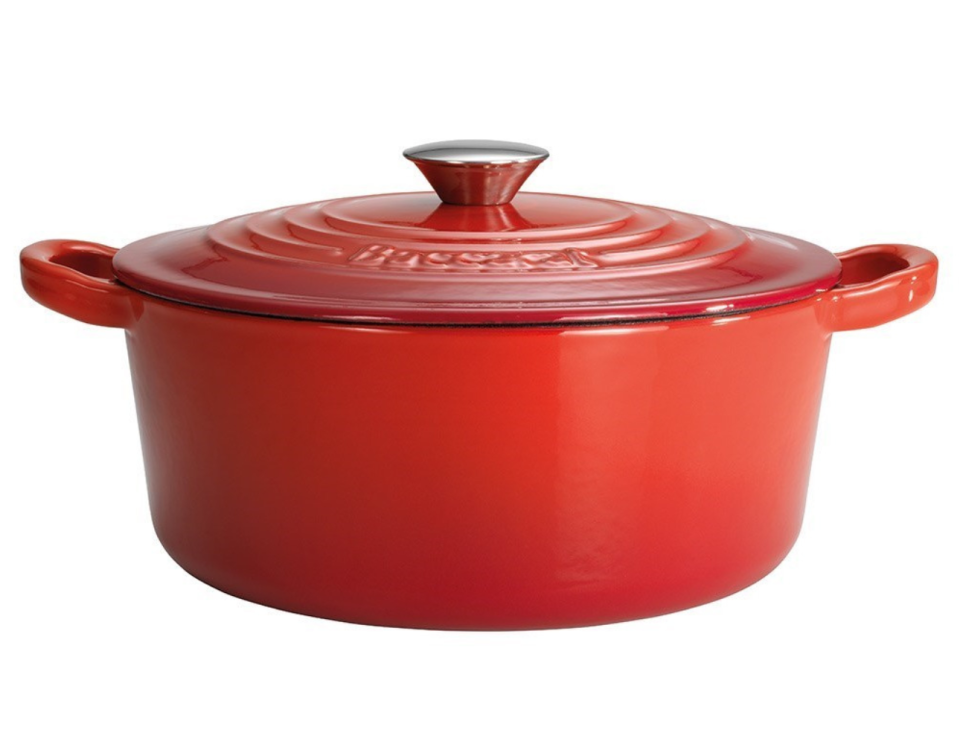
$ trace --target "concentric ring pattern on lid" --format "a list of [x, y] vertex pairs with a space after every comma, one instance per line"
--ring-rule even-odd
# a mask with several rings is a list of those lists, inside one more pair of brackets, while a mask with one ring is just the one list
[[[180, 302], [235, 312], [359, 323], [503, 325], [645, 320], [729, 313], [795, 301], [828, 290], [838, 282], [841, 266], [834, 255], [813, 244], [771, 233], [743, 229], [704, 217], [617, 201], [515, 191], [547, 152], [522, 152], [511, 163], [508, 149], [499, 144], [496, 161], [483, 162], [483, 150], [471, 141], [469, 162], [456, 159], [456, 144], [429, 144], [434, 155], [444, 145], [446, 157], [417, 164], [447, 203], [432, 193], [409, 193], [338, 199], [242, 216], [202, 228], [173, 232], [141, 240], [122, 249], [113, 260], [120, 281], [143, 292]], [[407, 156], [417, 163], [417, 150], [407, 150]]]

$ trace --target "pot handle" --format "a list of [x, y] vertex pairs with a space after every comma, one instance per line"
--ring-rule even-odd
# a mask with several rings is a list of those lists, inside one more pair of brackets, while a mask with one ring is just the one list
[[70, 240], [47, 240], [26, 247], [20, 254], [22, 284], [29, 296], [41, 304], [59, 313], [90, 324], [110, 327], [127, 328], [134, 322], [142, 305], [136, 294], [118, 282], [113, 272], [112, 259], [117, 249], [93, 243]]
[[896, 244], [863, 246], [837, 255], [842, 265], [840, 284], [827, 293], [830, 328], [834, 331], [862, 329], [883, 324], [913, 312], [928, 303], [935, 294], [938, 265], [938, 260], [932, 252], [915, 246]]

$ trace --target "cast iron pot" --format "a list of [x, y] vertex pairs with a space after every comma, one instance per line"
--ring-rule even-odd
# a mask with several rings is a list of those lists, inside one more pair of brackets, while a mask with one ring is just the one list
[[547, 152], [519, 144], [450, 141], [407, 151], [439, 192], [350, 198], [277, 210], [142, 240], [119, 250], [85, 242], [48, 240], [26, 248], [21, 255], [24, 287], [41, 304], [88, 323], [126, 329], [153, 520], [163, 546], [185, 570], [223, 591], [264, 604], [327, 618], [396, 626], [463, 629], [538, 628], [594, 624], [661, 614], [721, 598], [760, 579], [788, 553], [800, 530], [828, 349], [833, 332], [882, 324], [922, 307], [934, 294], [937, 260], [929, 251], [904, 245], [874, 245], [836, 256], [807, 242], [671, 211], [605, 200], [515, 192]]

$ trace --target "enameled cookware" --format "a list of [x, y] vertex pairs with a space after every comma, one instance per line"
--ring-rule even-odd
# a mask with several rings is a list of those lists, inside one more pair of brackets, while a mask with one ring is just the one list
[[800, 240], [673, 211], [608, 200], [516, 192], [547, 152], [520, 144], [451, 141], [406, 151], [437, 191], [332, 200], [260, 213], [141, 240], [121, 249], [63, 239], [34, 244], [21, 254], [24, 287], [41, 304], [85, 322], [126, 329], [153, 519], [162, 544], [186, 570], [219, 589], [257, 602], [326, 618], [411, 627], [491, 629], [586, 625], [661, 614], [723, 597], [760, 579], [788, 553], [800, 529], [828, 348], [833, 332], [882, 324], [922, 307], [934, 294], [937, 260], [929, 251], [905, 245], [872, 245], [836, 255]]

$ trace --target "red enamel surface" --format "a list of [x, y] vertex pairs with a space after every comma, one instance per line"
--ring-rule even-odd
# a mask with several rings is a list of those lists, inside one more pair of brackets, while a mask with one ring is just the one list
[[119, 252], [114, 261], [117, 275], [127, 285], [159, 297], [224, 310], [297, 318], [360, 322], [453, 324], [522, 324], [643, 320], [731, 312], [787, 303], [826, 291], [837, 283], [841, 267], [833, 254], [806, 242], [758, 230], [746, 230], [703, 217], [616, 201], [520, 192], [508, 206], [463, 206], [443, 204], [432, 192], [341, 199], [280, 209], [231, 219], [212, 226], [164, 234], [133, 243]]
[[518, 163], [488, 164], [449, 163], [412, 159], [430, 183], [436, 193], [445, 203], [457, 205], [490, 206], [508, 204], [522, 185], [539, 164], [539, 160]]
[[274, 606], [335, 619], [432, 628], [525, 628], [582, 625], [654, 615], [702, 603], [739, 590], [769, 572], [785, 555], [799, 532], [829, 338], [815, 300], [735, 318], [610, 327], [475, 329], [343, 326], [232, 315], [150, 300], [128, 338], [154, 524], [165, 549], [190, 573], [227, 592]]
[[879, 324], [921, 308], [934, 295], [937, 261], [929, 251], [902, 245], [874, 245], [841, 255], [847, 280], [827, 293], [789, 304], [729, 316], [605, 326], [472, 328], [342, 325], [227, 313], [165, 301], [133, 291], [102, 275], [112, 249], [70, 240], [32, 245], [21, 254], [24, 286], [40, 303], [83, 321], [126, 328], [154, 525], [165, 548], [188, 572], [220, 589], [264, 604], [329, 618], [412, 627], [500, 629], [584, 625], [660, 614], [723, 597], [763, 577], [787, 554], [800, 529], [825, 365], [832, 332]]

